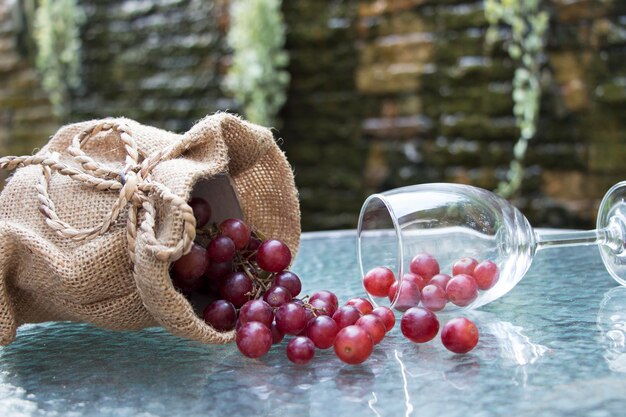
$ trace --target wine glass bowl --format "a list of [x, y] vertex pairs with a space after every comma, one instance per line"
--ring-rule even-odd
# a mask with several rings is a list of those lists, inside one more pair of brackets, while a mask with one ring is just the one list
[[[499, 279], [492, 288], [478, 292], [477, 298], [465, 307], [470, 308], [479, 307], [500, 297], [512, 289], [523, 276], [530, 266], [536, 247], [535, 234], [525, 217], [512, 205], [500, 197], [488, 191], [471, 186], [439, 183], [409, 186], [370, 196], [364, 203], [360, 214], [357, 232], [357, 254], [362, 277], [375, 266], [385, 266], [393, 270], [400, 289], [403, 275], [410, 271], [410, 261], [417, 253], [427, 253], [435, 257], [439, 263], [441, 273], [452, 275], [452, 265], [461, 258], [470, 256], [479, 262], [487, 260], [495, 262], [499, 270]], [[368, 296], [375, 304], [394, 306], [399, 296], [399, 290], [393, 298]], [[450, 302], [446, 306], [446, 310], [459, 308]]]
[[[360, 213], [357, 234], [357, 253], [362, 279], [369, 270], [377, 266], [389, 267], [395, 274], [396, 284], [401, 290], [405, 272], [410, 270], [411, 259], [418, 253], [427, 253], [437, 258], [442, 273], [451, 275], [454, 262], [465, 257], [471, 257], [479, 261], [492, 261], [498, 266], [499, 278], [494, 286], [479, 293], [471, 303], [459, 303], [465, 308], [476, 308], [494, 300], [509, 292], [522, 278], [529, 268], [536, 251], [554, 247], [582, 245], [597, 245], [607, 270], [619, 284], [626, 287], [626, 180], [611, 187], [602, 200], [597, 217], [597, 229], [588, 231], [560, 231], [547, 233], [533, 230], [527, 220], [512, 204], [489, 191], [466, 185], [438, 183], [409, 186], [370, 196], [365, 202]], [[374, 297], [368, 294], [373, 303], [394, 307], [401, 295], [401, 291], [397, 291], [390, 297]], [[448, 302], [445, 309], [455, 309], [454, 303]]]

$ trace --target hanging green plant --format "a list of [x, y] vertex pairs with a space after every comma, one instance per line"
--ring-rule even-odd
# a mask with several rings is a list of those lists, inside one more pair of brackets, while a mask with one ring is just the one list
[[49, 96], [55, 114], [60, 117], [66, 116], [68, 111], [67, 101], [70, 90], [80, 85], [81, 42], [79, 33], [80, 27], [85, 20], [85, 15], [81, 7], [77, 4], [77, 0], [40, 0], [34, 16], [33, 34], [36, 46], [36, 66], [42, 77], [42, 85]]
[[549, 21], [548, 13], [541, 9], [540, 0], [485, 0], [485, 14], [490, 26], [487, 32], [487, 43], [491, 45], [499, 39], [499, 27], [504, 24], [511, 28], [511, 36], [505, 43], [509, 55], [516, 63], [517, 67], [514, 74], [512, 89], [512, 96], [514, 103], [513, 112], [520, 135], [513, 149], [513, 156], [506, 179], [498, 184], [497, 193], [507, 198], [512, 196], [520, 189], [524, 175], [524, 166], [523, 161], [527, 151], [528, 143], [536, 134], [540, 107], [541, 91], [541, 61], [544, 51], [544, 37]]
[[226, 39], [233, 51], [232, 64], [225, 80], [225, 86], [242, 106], [246, 117], [255, 123], [270, 126], [275, 123], [276, 116], [286, 99], [286, 88], [289, 82], [289, 74], [285, 69], [288, 63], [288, 55], [284, 49], [285, 37], [285, 26], [280, 8], [281, 0], [233, 0], [231, 7], [231, 25]]

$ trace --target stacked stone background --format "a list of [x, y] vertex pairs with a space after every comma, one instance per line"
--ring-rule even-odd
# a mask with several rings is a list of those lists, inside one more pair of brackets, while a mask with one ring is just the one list
[[[360, 206], [366, 194], [407, 184], [438, 181], [469, 183], [492, 189], [505, 174], [517, 136], [512, 110], [511, 87], [514, 65], [500, 44], [488, 49], [483, 41], [487, 25], [482, 1], [460, 0], [302, 0], [282, 2], [288, 29], [287, 48], [291, 56], [290, 71], [292, 79], [277, 135], [294, 167], [302, 203], [305, 230], [354, 227]], [[530, 145], [523, 191], [514, 201], [536, 226], [592, 227], [600, 198], [613, 183], [626, 178], [626, 132], [626, 3], [615, 0], [545, 0], [544, 5], [551, 17], [543, 75], [544, 90], [538, 134]], [[238, 111], [237, 104], [219, 87], [230, 62], [224, 38], [229, 22], [227, 0], [107, 0], [82, 2], [89, 19], [83, 30], [83, 86], [70, 97], [71, 121], [119, 114], [174, 131], [183, 131], [204, 115], [217, 110]], [[20, 26], [14, 12], [16, 0], [0, 0], [0, 145], [3, 154], [27, 153], [42, 143], [63, 122], [53, 117], [30, 55], [20, 42]]]

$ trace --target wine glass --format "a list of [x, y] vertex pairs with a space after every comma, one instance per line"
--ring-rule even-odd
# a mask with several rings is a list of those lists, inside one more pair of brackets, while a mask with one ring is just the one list
[[[417, 253], [426, 253], [435, 257], [439, 263], [441, 272], [451, 275], [453, 263], [464, 257], [470, 257], [480, 261], [492, 261], [497, 265], [499, 274], [497, 282], [490, 289], [478, 291], [477, 297], [462, 308], [477, 308], [503, 296], [517, 284], [528, 270], [537, 251], [554, 247], [580, 245], [598, 245], [606, 268], [616, 281], [626, 287], [626, 180], [613, 186], [604, 196], [598, 213], [596, 230], [587, 231], [569, 231], [553, 232], [535, 231], [524, 216], [509, 202], [489, 191], [468, 185], [440, 183], [416, 185], [395, 189], [368, 197], [364, 203], [359, 218], [357, 233], [357, 254], [362, 280], [373, 267], [384, 266], [392, 270], [398, 287], [402, 289], [404, 274], [410, 271], [410, 261]], [[374, 304], [394, 307], [402, 291], [395, 291], [395, 296], [384, 297], [368, 295]], [[445, 310], [460, 308], [448, 301]]]

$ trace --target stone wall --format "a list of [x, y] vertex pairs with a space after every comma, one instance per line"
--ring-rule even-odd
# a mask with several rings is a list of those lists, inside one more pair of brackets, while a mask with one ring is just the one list
[[[501, 47], [485, 48], [484, 37], [487, 26], [481, 1], [463, 0], [302, 0], [282, 2], [288, 29], [287, 48], [291, 56], [290, 69], [292, 80], [278, 135], [294, 168], [302, 202], [304, 229], [354, 227], [361, 202], [368, 193], [407, 184], [437, 181], [455, 181], [493, 188], [505, 174], [517, 133], [512, 115], [511, 82], [515, 67]], [[524, 190], [514, 201], [536, 225], [591, 227], [600, 198], [611, 184], [626, 177], [626, 138], [623, 114], [626, 104], [626, 3], [615, 0], [552, 0], [544, 2], [551, 16], [544, 73], [544, 91], [538, 135], [529, 148]], [[236, 103], [219, 88], [230, 59], [223, 40], [228, 27], [227, 0], [108, 0], [83, 2], [89, 20], [83, 29], [83, 86], [71, 97], [72, 120], [119, 114], [171, 130], [183, 131], [204, 115], [219, 109], [237, 110]], [[15, 0], [0, 0], [0, 145], [4, 154], [29, 152], [58, 127], [27, 52], [20, 44], [20, 20], [15, 18]]]
[[40, 146], [45, 139], [58, 127], [59, 121], [52, 113], [52, 109], [46, 93], [41, 89], [39, 77], [32, 64], [28, 51], [28, 47], [23, 41], [24, 22], [23, 17], [16, 10], [16, 0], [1, 0], [0, 5], [0, 155], [32, 153], [33, 148]]
[[[289, 138], [290, 156], [297, 169], [316, 166], [298, 177], [304, 206], [310, 207], [316, 217], [309, 217], [305, 227], [338, 227], [354, 225], [356, 196], [408, 184], [439, 181], [468, 183], [492, 189], [505, 177], [518, 132], [512, 114], [511, 83], [515, 66], [501, 47], [486, 48], [484, 35], [487, 27], [482, 1], [458, 0], [363, 0], [335, 2], [323, 10], [318, 2], [308, 1], [284, 7], [290, 22], [301, 21], [290, 37], [294, 83], [285, 113], [285, 136]], [[523, 192], [514, 201], [536, 226], [592, 227], [601, 195], [615, 182], [625, 178], [626, 123], [620, 115], [626, 104], [625, 3], [616, 1], [555, 0], [544, 3], [551, 16], [543, 78], [544, 88], [538, 134], [528, 151]], [[337, 206], [349, 208], [352, 216], [336, 215]], [[337, 142], [352, 145], [345, 151]]]

